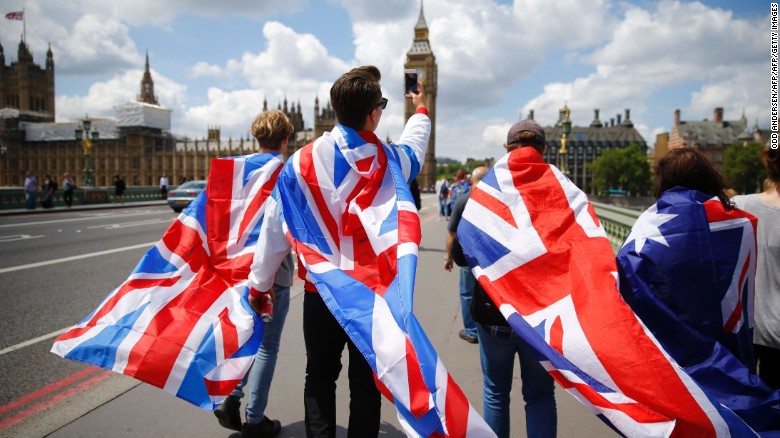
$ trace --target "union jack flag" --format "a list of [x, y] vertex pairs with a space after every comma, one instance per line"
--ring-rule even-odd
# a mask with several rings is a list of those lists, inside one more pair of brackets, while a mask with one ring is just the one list
[[756, 256], [756, 218], [738, 209], [725, 210], [721, 202], [697, 191], [675, 188], [662, 194], [658, 202], [639, 217], [617, 258], [620, 275], [620, 290], [623, 297], [668, 353], [673, 357], [710, 397], [732, 410], [758, 432], [780, 431], [780, 391], [773, 391], [756, 376], [752, 342], [753, 305]]
[[[285, 231], [308, 274], [326, 304], [371, 366], [379, 382], [378, 387], [396, 406], [399, 419], [408, 436], [420, 437], [437, 436], [495, 436], [446, 370], [413, 313], [413, 290], [420, 237], [420, 220], [406, 181], [416, 175], [427, 143], [430, 125], [426, 116], [417, 113], [410, 120], [397, 146], [384, 145], [372, 133], [358, 132], [340, 125], [293, 155], [283, 169], [277, 187]], [[410, 143], [420, 147], [403, 146]]]
[[14, 12], [6, 13], [5, 18], [11, 20], [23, 20], [24, 18], [24, 12], [22, 11], [16, 11]]
[[618, 290], [615, 257], [605, 232], [585, 194], [554, 166], [545, 164], [540, 154], [530, 147], [517, 149], [503, 157], [475, 188], [465, 209], [457, 234], [472, 271], [512, 327], [538, 354], [541, 363], [559, 384], [608, 425], [625, 436], [705, 436], [752, 433], [734, 414], [711, 400], [662, 347], [622, 299]]
[[97, 309], [75, 326], [56, 339], [51, 351], [65, 358], [94, 364], [151, 384], [206, 410], [213, 410], [230, 392], [246, 373], [262, 340], [263, 324], [249, 306], [247, 280], [266, 206], [283, 164], [278, 152], [212, 160], [207, 187], [171, 225], [157, 244], [147, 252], [126, 281], [107, 296]]

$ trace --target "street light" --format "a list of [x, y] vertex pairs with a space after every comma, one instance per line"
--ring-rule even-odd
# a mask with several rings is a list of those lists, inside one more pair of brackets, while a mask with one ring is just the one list
[[96, 142], [99, 138], [98, 130], [92, 131], [91, 121], [88, 119], [82, 120], [82, 128], [76, 128], [75, 133], [76, 140], [79, 141], [83, 149], [84, 159], [84, 176], [83, 178], [85, 187], [94, 187], [95, 183], [94, 181], [91, 152]]
[[566, 167], [566, 163], [567, 145], [568, 137], [571, 132], [571, 128], [570, 111], [566, 105], [562, 111], [564, 116], [562, 120], [559, 122], [562, 128], [561, 141], [561, 147], [558, 152], [558, 156], [560, 163], [559, 169], [565, 174], [567, 174]]

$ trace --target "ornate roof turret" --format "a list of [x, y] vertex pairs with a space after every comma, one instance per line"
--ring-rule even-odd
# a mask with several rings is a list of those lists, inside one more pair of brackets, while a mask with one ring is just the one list
[[22, 39], [19, 44], [18, 50], [18, 54], [17, 58], [19, 63], [33, 63], [33, 58], [31, 53], [25, 42]]
[[408, 55], [427, 55], [432, 53], [429, 41], [429, 32], [426, 20], [425, 20], [422, 0], [421, 3], [420, 13], [414, 31], [414, 39], [413, 44], [408, 53]]
[[47, 51], [46, 66], [47, 71], [48, 70], [53, 70], [54, 67], [53, 54], [50, 43]]

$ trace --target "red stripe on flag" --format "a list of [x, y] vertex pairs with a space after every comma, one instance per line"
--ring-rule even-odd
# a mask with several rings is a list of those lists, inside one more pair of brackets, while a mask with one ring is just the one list
[[226, 289], [224, 281], [212, 272], [203, 269], [197, 273], [194, 280], [177, 296], [156, 313], [149, 323], [143, 335], [134, 346], [129, 355], [124, 373], [156, 386], [163, 388], [184, 345], [196, 325], [207, 311]]
[[219, 317], [222, 334], [223, 350], [224, 358], [228, 358], [239, 349], [238, 335], [236, 326], [229, 317], [229, 308], [224, 308]]
[[[313, 153], [314, 144], [310, 143], [300, 150], [299, 157], [299, 164], [301, 176], [306, 182], [309, 191], [315, 201], [316, 209], [312, 209], [314, 214], [319, 216], [326, 227], [337, 250], [340, 250], [340, 239], [337, 225], [328, 208], [329, 204], [325, 199], [323, 195], [322, 190], [319, 186], [319, 182], [312, 153]], [[331, 145], [327, 145], [324, 147], [331, 147]]]
[[468, 429], [468, 420], [470, 407], [469, 403], [461, 389], [455, 382], [453, 378], [448, 373], [447, 380], [445, 407], [446, 437], [466, 437]]
[[733, 332], [742, 318], [742, 293], [745, 282], [745, 277], [749, 269], [751, 261], [751, 256], [749, 253], [742, 268], [738, 284], [736, 290], [737, 302], [732, 312], [724, 326], [724, 330], [727, 332]]
[[421, 229], [419, 216], [416, 212], [404, 210], [398, 210], [398, 244], [408, 243], [410, 242], [419, 246], [421, 239]]
[[469, 201], [477, 202], [505, 221], [510, 225], [517, 228], [512, 212], [510, 210], [509, 206], [501, 202], [496, 202], [496, 199], [477, 186], [472, 191], [469, 197]]
[[206, 385], [207, 393], [211, 396], [225, 396], [229, 395], [236, 387], [241, 381], [241, 379], [229, 380], [214, 380], [204, 379], [205, 387]]
[[410, 412], [416, 417], [420, 417], [430, 410], [428, 405], [430, 392], [425, 384], [417, 355], [413, 345], [411, 343], [409, 338], [406, 338], [406, 362], [410, 401]]
[[252, 199], [245, 212], [239, 227], [239, 236], [243, 236], [246, 232], [247, 227], [270, 196], [272, 192], [282, 168], [281, 164], [274, 171], [271, 177], [264, 184]]
[[563, 355], [563, 331], [562, 322], [560, 317], [556, 317], [553, 323], [550, 328], [550, 338], [549, 345], [557, 351]]
[[168, 250], [173, 252], [183, 260], [187, 261], [190, 269], [194, 272], [198, 271], [201, 267], [208, 263], [209, 259], [208, 255], [203, 245], [203, 241], [197, 231], [176, 220], [170, 226], [161, 239]]
[[581, 394], [591, 403], [595, 406], [604, 409], [610, 409], [622, 412], [637, 422], [642, 423], [659, 423], [672, 421], [671, 419], [657, 413], [638, 403], [614, 403], [610, 401], [590, 386], [582, 383], [574, 383], [567, 379], [563, 374], [557, 371], [549, 371], [553, 378], [565, 389], [574, 389]]
[[84, 327], [75, 327], [59, 336], [54, 343], [79, 337], [96, 326], [99, 320], [113, 311], [119, 301], [126, 295], [139, 289], [146, 289], [156, 287], [169, 287], [175, 284], [181, 278], [177, 276], [173, 277], [160, 279], [132, 279], [123, 284], [116, 293], [103, 304]]

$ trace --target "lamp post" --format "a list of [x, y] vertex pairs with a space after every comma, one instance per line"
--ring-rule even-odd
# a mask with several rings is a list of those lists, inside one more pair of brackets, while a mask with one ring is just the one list
[[569, 117], [570, 111], [566, 106], [563, 111], [564, 117], [560, 122], [562, 128], [561, 141], [561, 147], [558, 152], [558, 158], [560, 163], [559, 168], [561, 172], [568, 176], [568, 173], [566, 169], [567, 159], [566, 155], [568, 151], [567, 150], [567, 145], [568, 137], [571, 132], [571, 121]]
[[96, 142], [99, 138], [99, 134], [96, 130], [92, 131], [91, 121], [85, 118], [82, 122], [82, 127], [75, 130], [75, 137], [77, 141], [79, 141], [83, 149], [84, 159], [84, 174], [83, 178], [85, 187], [94, 187], [95, 183], [94, 180], [92, 162], [92, 156], [91, 152]]

